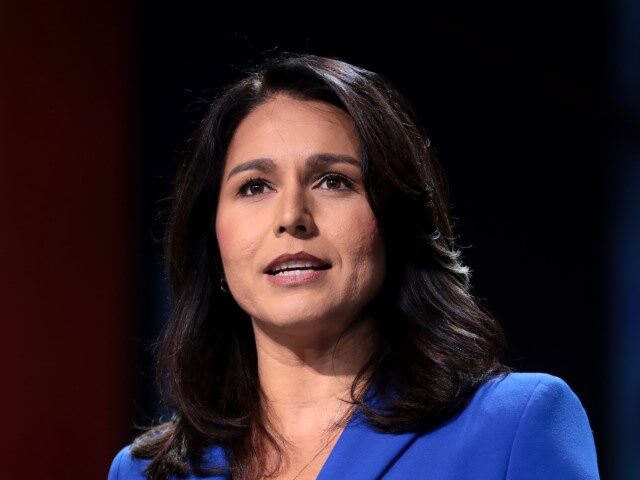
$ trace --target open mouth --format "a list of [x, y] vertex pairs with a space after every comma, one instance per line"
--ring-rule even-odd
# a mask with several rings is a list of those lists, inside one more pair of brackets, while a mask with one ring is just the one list
[[328, 263], [323, 265], [311, 265], [293, 266], [279, 267], [273, 270], [270, 270], [265, 273], [274, 276], [292, 276], [299, 275], [306, 271], [315, 270], [326, 270], [332, 267]]

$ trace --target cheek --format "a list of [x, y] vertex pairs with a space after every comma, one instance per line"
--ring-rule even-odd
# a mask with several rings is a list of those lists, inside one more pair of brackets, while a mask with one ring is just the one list
[[222, 259], [224, 260], [233, 254], [233, 249], [234, 229], [232, 225], [222, 219], [222, 221], [219, 216], [217, 220], [215, 226], [216, 236]]
[[225, 267], [225, 271], [239, 267], [246, 268], [248, 260], [255, 249], [257, 244], [255, 223], [249, 226], [242, 220], [242, 216], [233, 214], [232, 212], [220, 212], [217, 217], [216, 222], [216, 236], [222, 259]]
[[225, 221], [224, 215], [219, 213], [216, 219], [215, 228], [216, 236], [222, 259], [224, 262], [230, 255], [233, 256], [233, 248], [232, 250], [234, 235], [234, 226], [228, 222]]
[[341, 235], [341, 241], [346, 258], [344, 259], [359, 277], [365, 277], [378, 276], [384, 274], [384, 250], [381, 236], [373, 213], [367, 205], [367, 208], [362, 208], [354, 215], [348, 217], [340, 227]]

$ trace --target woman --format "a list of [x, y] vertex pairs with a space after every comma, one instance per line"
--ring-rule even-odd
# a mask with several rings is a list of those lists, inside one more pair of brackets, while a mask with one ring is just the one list
[[241, 479], [375, 479], [461, 479], [598, 478], [596, 455], [588, 419], [578, 399], [563, 380], [546, 374], [512, 373], [499, 363], [505, 347], [501, 328], [470, 293], [468, 269], [461, 264], [448, 217], [445, 182], [426, 135], [407, 102], [377, 74], [334, 59], [290, 54], [271, 60], [220, 95], [197, 130], [177, 180], [165, 247], [175, 306], [160, 347], [158, 377], [174, 414], [171, 420], [147, 431], [117, 455], [110, 470], [109, 479], [173, 478], [181, 475]]

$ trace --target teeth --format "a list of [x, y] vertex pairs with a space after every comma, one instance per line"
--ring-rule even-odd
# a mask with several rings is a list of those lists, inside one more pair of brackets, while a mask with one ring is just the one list
[[[315, 268], [323, 266], [323, 264], [319, 263], [300, 261], [289, 261], [281, 264], [276, 267], [273, 271], [276, 274], [283, 274], [282, 270], [289, 269], [302, 269]], [[289, 273], [288, 271], [283, 273]]]
[[294, 276], [302, 274], [302, 272], [305, 270], [286, 270], [284, 271], [279, 271], [273, 276]]

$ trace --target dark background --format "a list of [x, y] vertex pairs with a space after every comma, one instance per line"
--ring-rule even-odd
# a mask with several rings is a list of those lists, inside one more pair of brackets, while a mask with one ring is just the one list
[[[522, 371], [542, 371], [561, 376], [579, 396], [591, 420], [603, 478], [638, 478], [639, 464], [633, 453], [640, 450], [637, 404], [640, 381], [638, 352], [640, 155], [639, 7], [631, 1], [610, 2], [535, 2], [422, 5], [399, 2], [380, 4], [265, 2], [226, 4], [219, 2], [116, 2], [100, 7], [75, 1], [6, 7], [2, 43], [10, 66], [2, 88], [2, 186], [3, 258], [7, 268], [3, 286], [9, 329], [6, 365], [11, 393], [3, 411], [13, 411], [5, 439], [16, 453], [1, 461], [0, 477], [12, 478], [29, 463], [34, 478], [95, 478], [105, 475], [112, 456], [160, 413], [152, 378], [151, 349], [170, 308], [160, 246], [176, 166], [185, 142], [216, 92], [268, 55], [289, 51], [337, 57], [384, 75], [407, 97], [426, 126], [448, 176], [459, 247], [473, 274], [474, 291], [503, 325], [510, 341], [508, 364]], [[45, 447], [41, 468], [28, 459]]]

